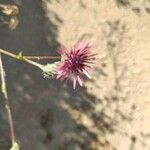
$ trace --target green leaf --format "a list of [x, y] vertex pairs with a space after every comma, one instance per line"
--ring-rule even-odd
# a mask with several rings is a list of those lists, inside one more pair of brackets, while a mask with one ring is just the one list
[[19, 145], [16, 143], [15, 142], [10, 150], [19, 150]]
[[4, 81], [1, 86], [1, 91], [4, 95], [6, 92], [6, 85]]
[[22, 52], [19, 52], [17, 56], [17, 59], [22, 60], [24, 60]]

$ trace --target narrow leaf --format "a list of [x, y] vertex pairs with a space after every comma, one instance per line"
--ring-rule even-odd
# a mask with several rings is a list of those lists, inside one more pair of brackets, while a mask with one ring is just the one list
[[10, 150], [19, 150], [19, 145], [16, 143], [15, 142]]

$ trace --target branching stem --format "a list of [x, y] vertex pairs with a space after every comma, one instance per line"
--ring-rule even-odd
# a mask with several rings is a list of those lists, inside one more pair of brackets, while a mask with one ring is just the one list
[[[22, 55], [21, 53], [20, 53], [17, 55], [2, 49], [0, 49], [0, 53], [4, 54], [13, 58], [21, 60], [31, 64], [41, 69], [42, 69], [43, 66], [40, 64], [31, 60], [30, 60], [27, 58], [23, 56]], [[21, 54], [21, 55], [20, 55], [20, 54]]]
[[[7, 92], [7, 89], [5, 77], [5, 72], [3, 66], [1, 54], [3, 54], [16, 59], [22, 61], [24, 61], [37, 67], [43, 70], [44, 66], [44, 65], [38, 63], [32, 60], [29, 59], [33, 59], [39, 60], [48, 59], [60, 59], [60, 57], [58, 56], [23, 56], [21, 52], [17, 54], [17, 55], [8, 51], [1, 49], [0, 50], [0, 72], [2, 85], [1, 86], [1, 92], [3, 93], [5, 101], [5, 105], [7, 112], [8, 116], [8, 120], [10, 129], [11, 135], [12, 148], [17, 146], [18, 150], [19, 149], [17, 144], [16, 141], [15, 133], [14, 129], [14, 125], [13, 122], [11, 109], [9, 100]], [[1, 8], [1, 4], [0, 6]]]
[[15, 135], [14, 126], [13, 122], [11, 109], [10, 104], [8, 97], [6, 83], [5, 78], [5, 74], [2, 62], [2, 58], [0, 53], [0, 67], [1, 79], [2, 85], [1, 86], [1, 90], [4, 96], [5, 100], [5, 106], [7, 111], [8, 117], [9, 127], [10, 125], [11, 139], [12, 144], [13, 146], [16, 142], [16, 139]]
[[62, 57], [58, 56], [22, 56], [22, 53], [20, 53], [17, 55], [11, 52], [1, 49], [0, 48], [0, 53], [4, 54], [13, 58], [21, 60], [31, 64], [41, 69], [43, 68], [43, 65], [40, 64], [34, 61], [30, 60], [31, 59], [41, 60], [48, 59], [59, 59]]

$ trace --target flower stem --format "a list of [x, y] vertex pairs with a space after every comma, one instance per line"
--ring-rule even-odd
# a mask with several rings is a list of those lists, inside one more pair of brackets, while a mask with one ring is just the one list
[[34, 66], [35, 66], [41, 69], [43, 68], [43, 65], [40, 64], [36, 62], [23, 57], [23, 60], [28, 63], [33, 65]]
[[0, 49], [0, 53], [2, 53], [11, 57], [16, 58], [17, 58], [17, 55], [14, 54], [10, 52], [6, 51], [2, 49]]
[[0, 67], [1, 79], [2, 83], [1, 90], [4, 96], [5, 100], [5, 106], [7, 111], [8, 117], [9, 127], [10, 125], [11, 139], [12, 144], [13, 146], [16, 142], [16, 138], [15, 135], [14, 126], [13, 122], [11, 109], [10, 104], [8, 97], [6, 83], [5, 78], [5, 74], [2, 62], [1, 53], [0, 55]]
[[2, 49], [0, 49], [0, 53], [4, 54], [13, 58], [21, 60], [33, 65], [41, 69], [43, 68], [43, 65], [40, 64], [34, 61], [30, 60], [27, 58], [21, 55], [23, 54], [20, 53], [17, 55], [10, 52], [6, 51]]
[[30, 59], [44, 60], [47, 59], [47, 60], [52, 59], [60, 59], [62, 57], [58, 56], [24, 56], [25, 58]]

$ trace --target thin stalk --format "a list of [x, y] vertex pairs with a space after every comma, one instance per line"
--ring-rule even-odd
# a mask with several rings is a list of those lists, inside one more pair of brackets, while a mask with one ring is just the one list
[[48, 59], [46, 60], [53, 59], [61, 59], [61, 57], [59, 56], [24, 56], [24, 58], [30, 59], [34, 59], [37, 60], [35, 59], [40, 60], [45, 60]]
[[41, 69], [43, 68], [43, 65], [42, 65], [38, 63], [28, 59], [23, 57], [23, 60], [28, 63], [33, 65], [34, 66], [35, 66]]
[[22, 60], [35, 66], [41, 69], [44, 67], [40, 64], [36, 62], [31, 60], [31, 59], [38, 60], [54, 59], [61, 59], [61, 57], [59, 56], [22, 56], [22, 53], [20, 57], [18, 53], [18, 55], [14, 54], [11, 52], [1, 49], [0, 48], [0, 53], [4, 54], [13, 58], [17, 59]]
[[17, 55], [10, 52], [6, 51], [2, 49], [0, 49], [0, 53], [4, 54], [13, 58], [21, 60], [31, 64], [41, 69], [44, 67], [42, 65], [38, 63], [28, 59], [25, 57], [21, 55], [19, 57], [19, 54]]
[[14, 54], [10, 52], [6, 51], [2, 49], [0, 49], [0, 53], [10, 56], [10, 57], [15, 58], [17, 59], [17, 55]]
[[6, 83], [5, 78], [5, 74], [2, 62], [2, 58], [0, 53], [0, 68], [1, 78], [2, 84], [1, 89], [4, 96], [5, 102], [5, 107], [7, 111], [9, 125], [11, 134], [11, 138], [12, 146], [16, 143], [16, 139], [15, 134], [13, 121], [12, 117], [12, 113], [9, 100], [8, 97]]

